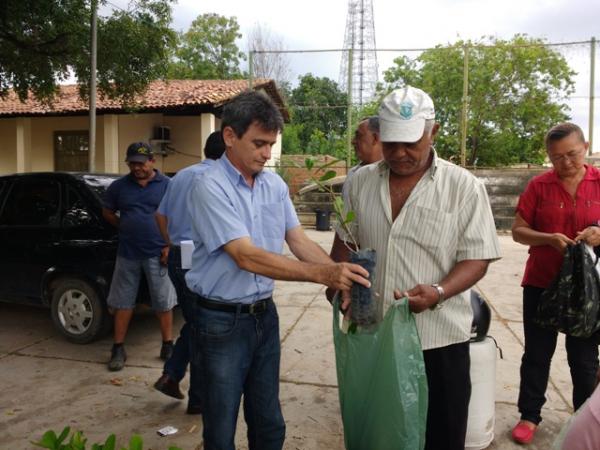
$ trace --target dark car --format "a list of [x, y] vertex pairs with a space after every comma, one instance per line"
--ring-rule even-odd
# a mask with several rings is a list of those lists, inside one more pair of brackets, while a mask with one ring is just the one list
[[0, 177], [0, 300], [17, 303], [29, 303], [49, 306], [54, 324], [69, 340], [78, 343], [86, 343], [107, 332], [111, 325], [106, 302], [117, 251], [117, 230], [103, 219], [101, 211], [103, 192], [119, 176], [113, 175], [56, 172], [20, 174]]

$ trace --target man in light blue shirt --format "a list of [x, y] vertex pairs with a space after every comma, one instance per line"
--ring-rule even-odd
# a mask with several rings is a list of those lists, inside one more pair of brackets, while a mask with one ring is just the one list
[[[155, 215], [159, 229], [167, 245], [163, 250], [161, 260], [162, 264], [168, 264], [169, 275], [177, 293], [177, 298], [185, 321], [173, 350], [173, 355], [164, 363], [163, 373], [154, 385], [156, 389], [168, 396], [180, 399], [184, 398], [179, 388], [179, 383], [185, 375], [187, 366], [190, 361], [190, 330], [191, 314], [190, 310], [193, 294], [186, 286], [185, 277], [187, 270], [182, 268], [181, 259], [181, 241], [192, 240], [191, 227], [191, 220], [187, 207], [187, 196], [193, 180], [195, 176], [212, 167], [225, 151], [225, 147], [220, 130], [209, 134], [204, 149], [205, 160], [179, 171], [170, 183]], [[197, 369], [192, 361], [190, 368], [190, 383], [187, 410], [188, 414], [201, 414], [201, 404], [196, 387], [197, 381]]]
[[[195, 248], [190, 271], [186, 275], [187, 286], [197, 294], [193, 308], [193, 355], [201, 373], [200, 391], [203, 408], [203, 426], [204, 448], [208, 450], [232, 450], [238, 413], [242, 395], [250, 449], [281, 450], [285, 436], [285, 427], [279, 401], [279, 373], [280, 351], [278, 315], [272, 299], [273, 279], [317, 282], [346, 292], [354, 281], [369, 287], [368, 273], [358, 265], [345, 263], [335, 264], [319, 246], [307, 238], [300, 225], [290, 199], [287, 186], [279, 176], [263, 169], [271, 154], [271, 150], [283, 125], [281, 114], [269, 98], [257, 92], [248, 92], [240, 95], [224, 107], [221, 128], [227, 151], [213, 168], [196, 177], [188, 199]], [[299, 261], [281, 256], [284, 240]]]

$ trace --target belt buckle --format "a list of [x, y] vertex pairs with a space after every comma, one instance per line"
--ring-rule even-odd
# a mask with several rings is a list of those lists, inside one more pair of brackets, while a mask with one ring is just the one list
[[256, 308], [257, 302], [256, 302], [249, 305], [249, 314], [253, 314], [252, 315], [256, 314], [257, 310], [256, 312], [257, 306]]
[[256, 302], [249, 305], [249, 313], [254, 315], [265, 311], [266, 309], [266, 302], [260, 300]]

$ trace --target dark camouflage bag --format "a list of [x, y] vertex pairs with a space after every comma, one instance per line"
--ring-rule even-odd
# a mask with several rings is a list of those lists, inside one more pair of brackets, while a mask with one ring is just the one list
[[600, 329], [599, 313], [600, 309], [600, 278], [595, 266], [598, 258], [593, 256], [586, 248], [582, 241], [573, 246], [568, 246], [559, 274], [548, 288], [542, 293], [534, 322], [544, 328], [561, 332], [574, 337], [589, 338]]

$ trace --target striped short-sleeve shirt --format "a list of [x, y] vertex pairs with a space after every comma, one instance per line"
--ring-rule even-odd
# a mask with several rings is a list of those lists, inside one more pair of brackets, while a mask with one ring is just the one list
[[[391, 202], [389, 189], [389, 167], [385, 161], [363, 167], [355, 173], [350, 182], [347, 209], [355, 211], [356, 219], [352, 225], [353, 233], [362, 248], [371, 248], [377, 251], [377, 266], [374, 287], [379, 296], [379, 315], [383, 315], [394, 299], [393, 289], [410, 290], [418, 284], [431, 284], [440, 282], [458, 262], [465, 260], [495, 260], [500, 257], [499, 244], [488, 197], [483, 183], [466, 170], [437, 157], [435, 150], [432, 165], [416, 185], [396, 218], [392, 221]], [[425, 311], [415, 315], [423, 350], [437, 348], [469, 340], [472, 317], [468, 290], [446, 300], [443, 308]], [[342, 239], [347, 238], [339, 228], [338, 233]]]

